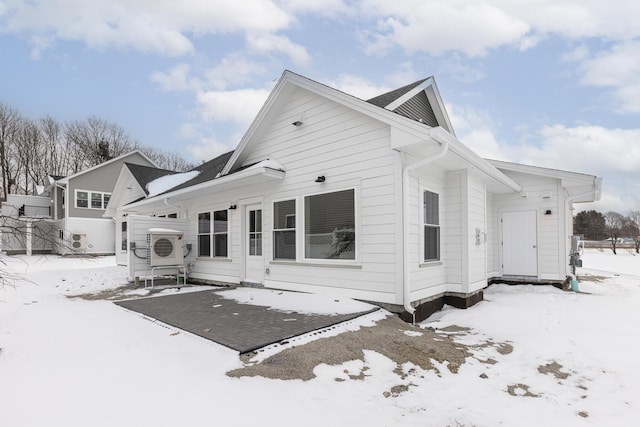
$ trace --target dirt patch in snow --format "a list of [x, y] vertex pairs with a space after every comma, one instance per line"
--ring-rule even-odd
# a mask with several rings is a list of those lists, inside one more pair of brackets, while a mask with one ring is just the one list
[[538, 367], [538, 372], [545, 374], [550, 374], [554, 375], [556, 379], [564, 379], [568, 378], [570, 374], [566, 372], [561, 371], [563, 366], [555, 361]]
[[[240, 357], [245, 366], [227, 373], [230, 377], [260, 376], [268, 378], [287, 380], [296, 379], [309, 380], [315, 377], [314, 368], [320, 364], [339, 365], [352, 360], [364, 360], [364, 350], [371, 350], [383, 355], [397, 363], [396, 373], [404, 377], [403, 365], [409, 362], [424, 370], [431, 369], [439, 372], [433, 362], [436, 361], [446, 366], [449, 371], [456, 373], [467, 357], [472, 356], [468, 346], [455, 342], [449, 334], [438, 332], [431, 329], [422, 329], [406, 323], [396, 316], [389, 316], [371, 327], [364, 327], [357, 331], [345, 332], [336, 336], [319, 339], [300, 346], [286, 349], [258, 363], [253, 360], [256, 354], [250, 353]], [[467, 328], [454, 329], [451, 330], [459, 333]], [[357, 377], [365, 378], [366, 372]]]

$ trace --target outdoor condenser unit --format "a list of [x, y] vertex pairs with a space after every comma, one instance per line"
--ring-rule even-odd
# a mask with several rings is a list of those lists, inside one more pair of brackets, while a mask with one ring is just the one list
[[86, 234], [80, 233], [72, 233], [71, 236], [71, 246], [73, 250], [83, 250], [87, 249], [87, 241]]
[[163, 229], [150, 229], [147, 235], [147, 258], [146, 256], [147, 265], [151, 267], [164, 266], [183, 265], [183, 233], [177, 230]]

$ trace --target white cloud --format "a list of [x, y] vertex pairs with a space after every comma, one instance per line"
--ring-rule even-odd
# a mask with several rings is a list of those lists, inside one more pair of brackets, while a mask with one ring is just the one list
[[247, 43], [250, 51], [262, 54], [269, 54], [273, 52], [278, 52], [287, 55], [297, 66], [307, 66], [311, 61], [311, 57], [304, 46], [292, 42], [288, 37], [269, 33], [249, 33], [247, 36]]
[[625, 112], [640, 113], [640, 41], [632, 41], [614, 45], [609, 51], [602, 53], [584, 61], [581, 67], [583, 75], [581, 82], [586, 85], [605, 87], [611, 88], [616, 102], [613, 109]]
[[194, 47], [189, 37], [193, 35], [242, 32], [274, 32], [284, 29], [295, 20], [292, 16], [272, 1], [256, 0], [231, 1], [223, 0], [204, 0], [181, 2], [170, 0], [96, 0], [92, 1], [78, 0], [45, 0], [26, 2], [19, 0], [6, 0], [4, 13], [0, 18], [0, 32], [20, 34], [25, 32], [54, 39], [79, 41], [95, 48], [123, 47], [170, 56], [182, 55], [194, 52]]
[[250, 124], [269, 95], [270, 91], [265, 89], [238, 89], [240, 90], [222, 91], [204, 91], [197, 93], [196, 97], [200, 114], [203, 120], [208, 121], [230, 121], [245, 127]]
[[552, 0], [459, 0], [455, 1], [439, 0], [406, 0], [401, 2], [382, 0], [365, 0], [360, 5], [360, 14], [378, 23], [377, 29], [363, 31], [364, 48], [368, 53], [383, 52], [396, 44], [409, 52], [419, 51], [437, 54], [447, 51], [458, 51], [470, 56], [485, 55], [489, 50], [504, 46], [513, 46], [522, 50], [532, 48], [548, 35], [556, 35], [572, 40], [595, 37], [617, 40], [629, 40], [640, 36], [640, 27], [637, 23], [637, 18], [640, 14], [640, 6], [636, 0], [617, 1], [613, 4], [608, 0], [587, 0], [579, 2]]
[[235, 53], [224, 57], [218, 65], [204, 72], [208, 86], [217, 90], [223, 90], [232, 85], [247, 84], [254, 75], [264, 74], [267, 70], [265, 66], [257, 62], [249, 60], [246, 56], [239, 53]]
[[423, 51], [436, 54], [451, 50], [458, 50], [470, 56], [484, 55], [489, 49], [517, 42], [531, 29], [525, 20], [507, 14], [501, 9], [487, 2], [479, 3], [474, 1], [460, 2], [412, 0], [401, 2], [392, 2], [385, 0], [368, 0], [361, 6], [362, 13], [376, 17], [378, 21], [378, 31], [371, 34], [373, 49], [380, 47], [385, 48], [390, 44], [396, 44], [410, 52]]
[[[336, 80], [327, 83], [329, 86], [364, 100], [369, 99], [387, 92], [396, 88], [376, 85], [364, 78], [348, 74], [340, 74]], [[404, 84], [411, 83], [409, 82], [405, 82]]]
[[181, 91], [194, 90], [200, 87], [201, 83], [199, 79], [190, 77], [189, 76], [191, 69], [190, 65], [186, 64], [179, 64], [175, 66], [167, 73], [158, 71], [154, 72], [151, 76], [151, 80], [160, 85], [163, 90], [170, 91]]

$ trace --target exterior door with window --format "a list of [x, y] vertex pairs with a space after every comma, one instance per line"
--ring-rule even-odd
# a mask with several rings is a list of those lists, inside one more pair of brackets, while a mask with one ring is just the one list
[[524, 276], [538, 276], [537, 249], [537, 224], [536, 211], [521, 211], [519, 212], [505, 212], [502, 216], [502, 237], [503, 271], [503, 275]]
[[262, 228], [262, 204], [245, 206], [244, 260], [245, 270], [245, 281], [262, 283], [264, 279], [263, 239]]

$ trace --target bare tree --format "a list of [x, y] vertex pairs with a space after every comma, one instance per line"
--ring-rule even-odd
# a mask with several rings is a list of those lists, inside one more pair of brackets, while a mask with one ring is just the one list
[[624, 216], [618, 213], [619, 212], [610, 211], [604, 214], [608, 232], [611, 239], [612, 250], [614, 254], [617, 254], [616, 249], [618, 239], [621, 235], [621, 231], [624, 225]]
[[14, 179], [11, 172], [11, 159], [9, 151], [14, 142], [18, 128], [18, 123], [20, 119], [20, 114], [14, 109], [3, 103], [0, 103], [0, 168], [2, 172], [2, 199], [6, 200], [7, 196], [11, 191]]
[[[640, 230], [640, 210], [632, 210], [629, 215], [629, 219], [636, 227], [636, 229]], [[639, 233], [634, 236], [633, 235], [636, 253], [640, 253], [640, 233]]]
[[174, 171], [183, 172], [193, 169], [196, 165], [186, 160], [177, 152], [164, 151], [153, 147], [142, 146], [137, 148], [139, 149], [159, 166], [160, 168]]
[[67, 124], [65, 128], [65, 136], [67, 143], [71, 147], [74, 154], [75, 160], [72, 168], [74, 173], [88, 167], [94, 166], [126, 153], [134, 149], [136, 145], [123, 128], [116, 124], [90, 115], [87, 119], [80, 121], [74, 121]]

